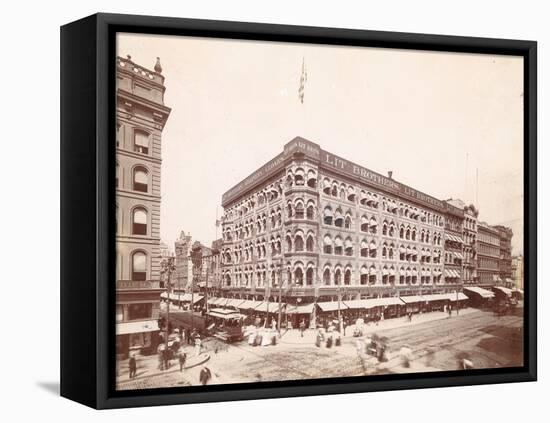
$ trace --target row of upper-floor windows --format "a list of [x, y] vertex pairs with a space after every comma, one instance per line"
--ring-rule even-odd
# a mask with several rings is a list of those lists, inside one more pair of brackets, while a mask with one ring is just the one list
[[[392, 284], [396, 283], [403, 284], [418, 284], [441, 283], [442, 279], [441, 272], [432, 275], [425, 271], [420, 272], [403, 269], [396, 276], [395, 269], [391, 275], [387, 268], [380, 274], [375, 270], [363, 268], [360, 272], [355, 272], [350, 269], [335, 269], [325, 268], [321, 276], [321, 283], [326, 286], [355, 285]], [[313, 285], [315, 278], [315, 272], [312, 267], [308, 267], [305, 271], [300, 267], [296, 267], [293, 272], [289, 269], [285, 272], [286, 280], [281, 281], [281, 275], [276, 271], [266, 272], [268, 271], [226, 273], [223, 277], [226, 286], [244, 286], [248, 287], [254, 285], [258, 287], [270, 286], [274, 287], [282, 284], [288, 286], [295, 285], [299, 286], [308, 285]]]

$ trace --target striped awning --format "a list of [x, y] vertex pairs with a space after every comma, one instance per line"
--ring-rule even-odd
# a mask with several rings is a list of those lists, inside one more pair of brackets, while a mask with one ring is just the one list
[[340, 305], [339, 305], [337, 301], [333, 301], [329, 302], [317, 302], [317, 304], [323, 312], [337, 311], [340, 306], [340, 311], [341, 310], [346, 309], [348, 308], [346, 304], [342, 301], [340, 301]]
[[488, 290], [478, 287], [464, 287], [463, 289], [468, 292], [476, 293], [477, 294], [484, 298], [492, 298], [495, 296], [494, 293]]

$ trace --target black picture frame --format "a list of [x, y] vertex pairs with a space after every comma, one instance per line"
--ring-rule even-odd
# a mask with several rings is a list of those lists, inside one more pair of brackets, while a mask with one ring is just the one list
[[[526, 41], [296, 26], [127, 15], [96, 14], [61, 27], [61, 396], [98, 409], [345, 393], [533, 381], [537, 379], [537, 179], [537, 43]], [[114, 205], [115, 73], [115, 37], [117, 32], [127, 32], [240, 39], [458, 52], [485, 53], [522, 56], [524, 60], [524, 199], [525, 313], [524, 366], [520, 368], [482, 369], [460, 372], [447, 372], [259, 383], [117, 392], [114, 388], [114, 291], [110, 275], [114, 274]]]

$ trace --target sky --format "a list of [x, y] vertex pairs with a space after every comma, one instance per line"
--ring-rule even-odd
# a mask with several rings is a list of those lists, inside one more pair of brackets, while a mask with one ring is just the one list
[[[285, 144], [298, 135], [318, 144], [325, 150], [382, 174], [392, 169], [394, 179], [439, 199], [459, 198], [478, 207], [480, 220], [511, 227], [514, 233], [512, 244], [514, 254], [523, 253], [523, 61], [522, 57], [356, 47], [132, 34], [119, 34], [117, 41], [118, 55], [130, 55], [135, 63], [151, 69], [160, 56], [166, 88], [165, 104], [172, 109], [162, 136], [161, 239], [172, 248], [182, 229], [207, 246], [221, 234], [214, 221], [222, 215], [221, 195], [281, 152]], [[303, 61], [307, 70], [304, 104], [297, 97]]]

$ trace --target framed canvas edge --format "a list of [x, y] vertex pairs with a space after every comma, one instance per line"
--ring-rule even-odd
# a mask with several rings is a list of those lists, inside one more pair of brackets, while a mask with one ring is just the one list
[[[357, 30], [280, 25], [110, 14], [96, 14], [96, 65], [97, 101], [94, 107], [97, 112], [96, 145], [97, 218], [96, 222], [96, 298], [90, 299], [96, 308], [97, 330], [95, 336], [96, 360], [93, 364], [97, 383], [95, 404], [87, 403], [97, 409], [272, 398], [409, 389], [532, 381], [537, 379], [536, 322], [537, 223], [536, 196], [536, 76], [536, 41], [525, 41]], [[363, 43], [392, 48], [410, 48], [443, 51], [470, 51], [474, 53], [501, 51], [524, 55], [525, 109], [525, 220], [524, 243], [526, 250], [526, 295], [529, 305], [525, 315], [526, 341], [526, 366], [516, 371], [481, 374], [411, 374], [403, 376], [398, 380], [386, 380], [351, 382], [343, 378], [329, 384], [322, 381], [315, 385], [268, 387], [253, 382], [245, 387], [228, 385], [211, 392], [142, 393], [135, 391], [128, 395], [114, 394], [111, 377], [114, 361], [109, 354], [109, 337], [114, 319], [112, 300], [114, 296], [109, 281], [112, 268], [112, 217], [109, 211], [111, 202], [114, 198], [112, 166], [114, 162], [114, 149], [109, 148], [109, 139], [114, 139], [114, 76], [113, 67], [115, 50], [114, 34], [122, 29], [145, 33], [193, 32], [221, 37], [255, 39], [271, 38], [309, 42], [332, 41], [337, 44], [355, 45]]]

